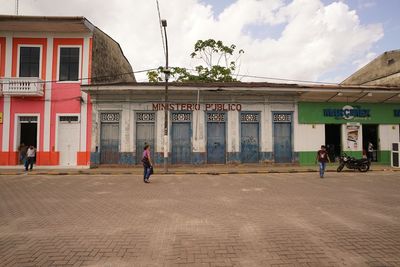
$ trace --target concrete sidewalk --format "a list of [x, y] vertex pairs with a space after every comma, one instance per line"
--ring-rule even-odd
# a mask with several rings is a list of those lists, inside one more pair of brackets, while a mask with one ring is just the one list
[[[155, 174], [209, 174], [213, 175], [224, 174], [275, 173], [295, 173], [318, 172], [318, 165], [308, 166], [302, 166], [290, 164], [222, 164], [220, 165], [169, 165], [166, 173], [162, 165], [155, 165], [154, 168]], [[65, 168], [57, 166], [34, 166], [34, 170], [27, 172], [31, 175], [118, 175], [141, 174], [143, 173], [143, 167], [139, 165], [123, 166], [110, 165], [106, 166], [103, 165], [95, 168], [81, 168], [73, 167]], [[0, 167], [0, 175], [21, 175], [26, 174], [22, 165], [18, 166], [8, 166]], [[400, 171], [400, 169], [393, 168], [387, 165], [378, 165], [372, 164], [370, 171]], [[327, 166], [327, 172], [335, 172], [338, 165], [337, 163], [332, 163]], [[343, 171], [349, 172], [354, 172], [354, 170], [349, 170], [345, 168]]]

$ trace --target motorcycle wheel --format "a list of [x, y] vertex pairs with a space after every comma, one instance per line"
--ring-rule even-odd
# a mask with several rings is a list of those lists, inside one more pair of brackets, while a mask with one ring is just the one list
[[367, 172], [369, 170], [370, 166], [369, 164], [363, 164], [358, 168], [360, 172]]
[[341, 172], [344, 167], [344, 164], [340, 164], [337, 169], [337, 172]]

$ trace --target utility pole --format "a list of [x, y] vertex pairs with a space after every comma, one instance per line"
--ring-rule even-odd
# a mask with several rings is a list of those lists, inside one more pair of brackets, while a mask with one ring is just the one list
[[19, 0], [15, 0], [15, 12], [18, 17], [19, 14]]
[[168, 83], [170, 72], [168, 64], [168, 42], [166, 29], [167, 25], [167, 21], [162, 19], [161, 23], [164, 30], [165, 42], [165, 59], [166, 63], [165, 68], [163, 71], [165, 75], [165, 93], [164, 100], [165, 98], [164, 104], [165, 102], [164, 109], [164, 161], [164, 172], [167, 173], [168, 171], [168, 150], [169, 146], [168, 127], [169, 108], [168, 95]]

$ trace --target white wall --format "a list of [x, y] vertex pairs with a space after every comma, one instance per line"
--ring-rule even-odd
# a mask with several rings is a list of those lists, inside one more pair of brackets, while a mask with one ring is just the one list
[[[95, 147], [99, 146], [100, 138], [100, 128], [99, 113], [114, 111], [121, 113], [120, 124], [121, 152], [131, 152], [136, 150], [135, 142], [136, 138], [136, 129], [135, 112], [140, 111], [152, 111], [152, 103], [147, 103], [108, 102], [110, 103], [94, 103], [93, 108], [92, 150], [95, 151]], [[293, 112], [293, 119], [294, 141], [295, 151], [315, 150], [315, 147], [303, 142], [302, 137], [296, 136], [296, 128], [297, 116], [294, 104], [272, 104], [267, 103], [263, 104], [242, 104], [242, 111], [256, 111], [261, 113], [260, 134], [260, 147], [263, 152], [273, 152], [273, 135], [272, 112], [277, 111], [288, 111]], [[194, 152], [206, 152], [207, 137], [206, 134], [207, 128], [205, 111], [201, 110], [192, 112], [192, 143]], [[229, 111], [227, 114], [227, 127], [226, 138], [227, 152], [240, 152], [240, 117], [238, 111]], [[156, 143], [154, 151], [159, 152], [163, 152], [164, 148], [164, 142], [163, 138], [164, 132], [164, 110], [160, 111], [155, 111], [156, 115]], [[312, 129], [311, 133], [316, 136], [306, 142], [314, 142], [318, 137], [324, 140], [324, 133], [322, 130], [322, 136], [319, 130]], [[171, 129], [171, 121], [169, 121], [169, 136]], [[304, 125], [305, 129], [311, 125]], [[316, 145], [320, 145], [319, 141]], [[307, 136], [312, 136], [308, 133]]]
[[297, 124], [296, 122], [294, 129], [294, 152], [309, 151], [316, 151], [320, 149], [320, 146], [325, 144], [325, 124]]
[[392, 146], [392, 143], [400, 142], [399, 137], [399, 125], [379, 125], [378, 131], [379, 135], [380, 143], [379, 150], [391, 150]]

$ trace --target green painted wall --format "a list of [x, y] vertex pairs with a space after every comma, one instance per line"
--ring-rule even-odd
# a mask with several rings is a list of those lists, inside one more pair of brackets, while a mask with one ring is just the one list
[[391, 163], [391, 151], [378, 151], [378, 163], [388, 165], [392, 164]]
[[[341, 124], [351, 122], [357, 122], [363, 124], [400, 124], [400, 119], [399, 112], [400, 108], [400, 104], [383, 104], [361, 103], [321, 103], [299, 102], [298, 105], [298, 120], [300, 124]], [[350, 106], [356, 110], [360, 110], [361, 117], [356, 117], [345, 119], [341, 116], [327, 116], [324, 112], [324, 110], [334, 110], [338, 111], [342, 110], [344, 106]]]
[[362, 151], [343, 151], [343, 153], [345, 153], [349, 156], [357, 158], [362, 158]]
[[[301, 151], [303, 152], [298, 152], [299, 162], [300, 165], [305, 166], [313, 165], [315, 164], [316, 156], [316, 151]], [[391, 163], [391, 152], [389, 151], [378, 151], [378, 164], [390, 165]], [[360, 151], [343, 151], [348, 155], [357, 158], [362, 158], [362, 152]]]
[[309, 165], [313, 165], [315, 164], [316, 156], [316, 151], [311, 151], [313, 152], [307, 151], [309, 152], [299, 152], [298, 156], [299, 158], [299, 164], [302, 165], [306, 166]]

